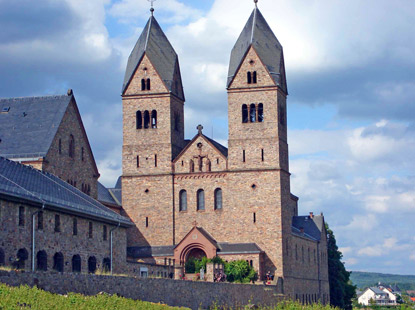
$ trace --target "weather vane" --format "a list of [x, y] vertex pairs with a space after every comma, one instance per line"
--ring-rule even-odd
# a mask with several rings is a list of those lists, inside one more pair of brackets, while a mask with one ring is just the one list
[[146, 0], [149, 1], [151, 3], [151, 7], [150, 11], [153, 16], [154, 8], [154, 2], [157, 0]]

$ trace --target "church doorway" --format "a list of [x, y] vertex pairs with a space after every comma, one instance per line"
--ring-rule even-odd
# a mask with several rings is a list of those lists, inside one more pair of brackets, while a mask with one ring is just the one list
[[207, 256], [205, 252], [201, 249], [199, 248], [195, 248], [191, 250], [190, 250], [188, 254], [187, 255], [186, 261], [193, 259], [196, 259], [201, 260], [202, 258]]

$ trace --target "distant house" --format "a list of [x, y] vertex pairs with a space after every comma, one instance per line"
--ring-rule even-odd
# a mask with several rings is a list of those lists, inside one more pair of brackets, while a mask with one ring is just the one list
[[75, 98], [71, 89], [66, 94], [49, 96], [10, 98], [0, 99], [0, 156], [4, 157], [16, 162], [31, 166], [41, 171], [51, 173], [95, 199], [97, 198], [97, 182], [99, 175], [97, 167], [77, 105]]
[[415, 297], [410, 297], [410, 300], [413, 302], [415, 302]]
[[377, 287], [368, 287], [363, 293], [363, 294], [358, 297], [358, 300], [359, 304], [368, 306], [372, 303], [371, 300], [377, 305], [383, 305], [381, 306], [390, 305], [395, 305], [396, 303], [396, 297], [394, 297], [394, 301], [390, 299], [390, 297], [389, 293]]

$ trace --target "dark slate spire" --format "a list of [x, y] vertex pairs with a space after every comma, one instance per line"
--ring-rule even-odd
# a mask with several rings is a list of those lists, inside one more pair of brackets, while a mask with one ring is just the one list
[[139, 38], [134, 48], [129, 57], [126, 69], [122, 90], [122, 94], [124, 94], [136, 70], [145, 53], [148, 57], [168, 89], [172, 93], [184, 101], [184, 95], [179, 65], [178, 57], [176, 53], [154, 16], [151, 16]]
[[287, 94], [287, 88], [284, 64], [283, 49], [281, 45], [258, 8], [256, 6], [232, 50], [231, 55], [228, 76], [227, 87], [229, 87], [233, 80], [250, 47], [253, 46], [259, 57], [266, 67], [271, 76], [277, 85]]

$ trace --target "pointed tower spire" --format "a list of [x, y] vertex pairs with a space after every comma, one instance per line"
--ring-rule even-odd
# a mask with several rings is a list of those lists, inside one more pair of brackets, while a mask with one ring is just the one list
[[278, 87], [285, 93], [287, 94], [287, 88], [284, 63], [283, 48], [258, 8], [257, 5], [258, 0], [254, 0], [255, 4], [255, 7], [236, 43], [231, 53], [228, 76], [227, 87], [231, 87], [230, 86], [251, 46], [253, 47]]
[[155, 17], [153, 16], [154, 8], [151, 9], [152, 15], [149, 19], [134, 48], [129, 57], [125, 73], [124, 81], [122, 89], [122, 94], [124, 94], [130, 83], [138, 66], [145, 55], [148, 57], [158, 73], [169, 92], [178, 97], [179, 99], [184, 100], [184, 94], [183, 90], [178, 57], [174, 49], [158, 23]]

